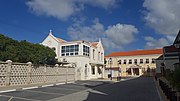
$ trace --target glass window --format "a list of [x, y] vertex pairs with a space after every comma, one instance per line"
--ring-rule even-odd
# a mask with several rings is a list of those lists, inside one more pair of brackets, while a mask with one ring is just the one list
[[123, 64], [126, 64], [126, 60], [125, 59]]
[[89, 56], [89, 47], [84, 45], [83, 46], [83, 55], [88, 56]]
[[61, 46], [63, 47], [61, 48], [65, 50], [65, 46]]
[[121, 60], [118, 60], [118, 64], [121, 64]]
[[134, 64], [137, 64], [137, 59], [134, 59]]
[[143, 59], [140, 59], [140, 64], [144, 63], [143, 62]]
[[152, 62], [153, 63], [155, 63], [155, 59], [153, 57]]
[[67, 46], [62, 46], [61, 49], [61, 56], [69, 56], [78, 55], [79, 49], [79, 45], [71, 45]]
[[149, 63], [149, 59], [146, 59], [146, 63]]
[[129, 59], [129, 64], [132, 64], [132, 59]]

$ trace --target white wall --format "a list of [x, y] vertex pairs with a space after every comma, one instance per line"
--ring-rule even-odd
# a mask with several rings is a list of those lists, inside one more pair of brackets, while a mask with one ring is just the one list
[[161, 73], [161, 63], [163, 63], [163, 60], [156, 60], [156, 73]]
[[42, 45], [47, 46], [51, 48], [55, 48], [56, 58], [60, 57], [59, 56], [59, 52], [58, 54], [59, 50], [59, 47], [58, 42], [52, 37], [54, 36], [48, 35], [45, 40], [41, 43]]
[[[99, 65], [101, 69], [104, 69], [102, 66], [103, 66], [104, 62], [104, 50], [102, 45], [99, 41], [97, 47], [95, 47], [91, 46], [89, 42], [79, 41], [70, 42], [62, 43], [58, 43], [57, 39], [51, 34], [49, 34], [46, 39], [42, 42], [42, 46], [43, 45], [47, 46], [51, 48], [55, 47], [56, 49], [56, 53], [58, 60], [59, 61], [63, 61], [64, 57], [67, 61], [67, 62], [71, 62], [76, 63], [76, 80], [82, 80], [96, 78], [102, 77], [102, 74], [98, 74], [97, 69]], [[74, 45], [76, 44], [79, 44], [79, 51], [78, 55], [74, 56], [61, 56], [61, 46]], [[90, 52], [89, 56], [84, 56], [83, 53], [83, 45], [89, 46], [90, 50]], [[91, 73], [91, 64], [95, 65], [96, 69], [95, 73], [97, 74], [93, 75]], [[85, 70], [85, 65], [87, 65], [87, 76], [85, 75], [86, 69]], [[95, 50], [94, 59], [93, 58], [93, 49]], [[99, 60], [98, 57], [98, 52], [100, 52], [99, 56]], [[102, 70], [103, 73], [104, 70]], [[102, 57], [101, 55], [102, 53]]]

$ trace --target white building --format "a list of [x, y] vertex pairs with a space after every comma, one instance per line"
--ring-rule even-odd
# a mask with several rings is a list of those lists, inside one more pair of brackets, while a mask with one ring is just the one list
[[58, 62], [66, 61], [76, 63], [76, 70], [75, 72], [76, 76], [76, 80], [87, 80], [92, 79], [103, 78], [103, 74], [104, 70], [103, 66], [104, 62], [104, 50], [100, 39], [98, 42], [87, 42], [82, 40], [78, 41], [70, 41], [68, 42], [62, 39], [56, 37], [52, 35], [52, 34], [51, 30], [49, 34], [43, 41], [42, 44], [51, 48], [54, 49], [55, 52], [57, 56], [56, 57], [58, 60]]

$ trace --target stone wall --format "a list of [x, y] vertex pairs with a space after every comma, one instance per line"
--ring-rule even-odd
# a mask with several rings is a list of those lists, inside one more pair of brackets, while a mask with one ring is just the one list
[[75, 68], [67, 66], [61, 66], [57, 65], [52, 67], [53, 66], [38, 66], [32, 65], [32, 63], [31, 62], [25, 63], [15, 63], [9, 60], [5, 62], [0, 62], [0, 87], [11, 86], [23, 85], [34, 84], [52, 83], [66, 82], [70, 82], [75, 80]]

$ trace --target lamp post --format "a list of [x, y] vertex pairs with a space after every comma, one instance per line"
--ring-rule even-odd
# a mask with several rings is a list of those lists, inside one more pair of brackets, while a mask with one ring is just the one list
[[109, 58], [110, 70], [110, 78], [112, 81], [112, 58]]

